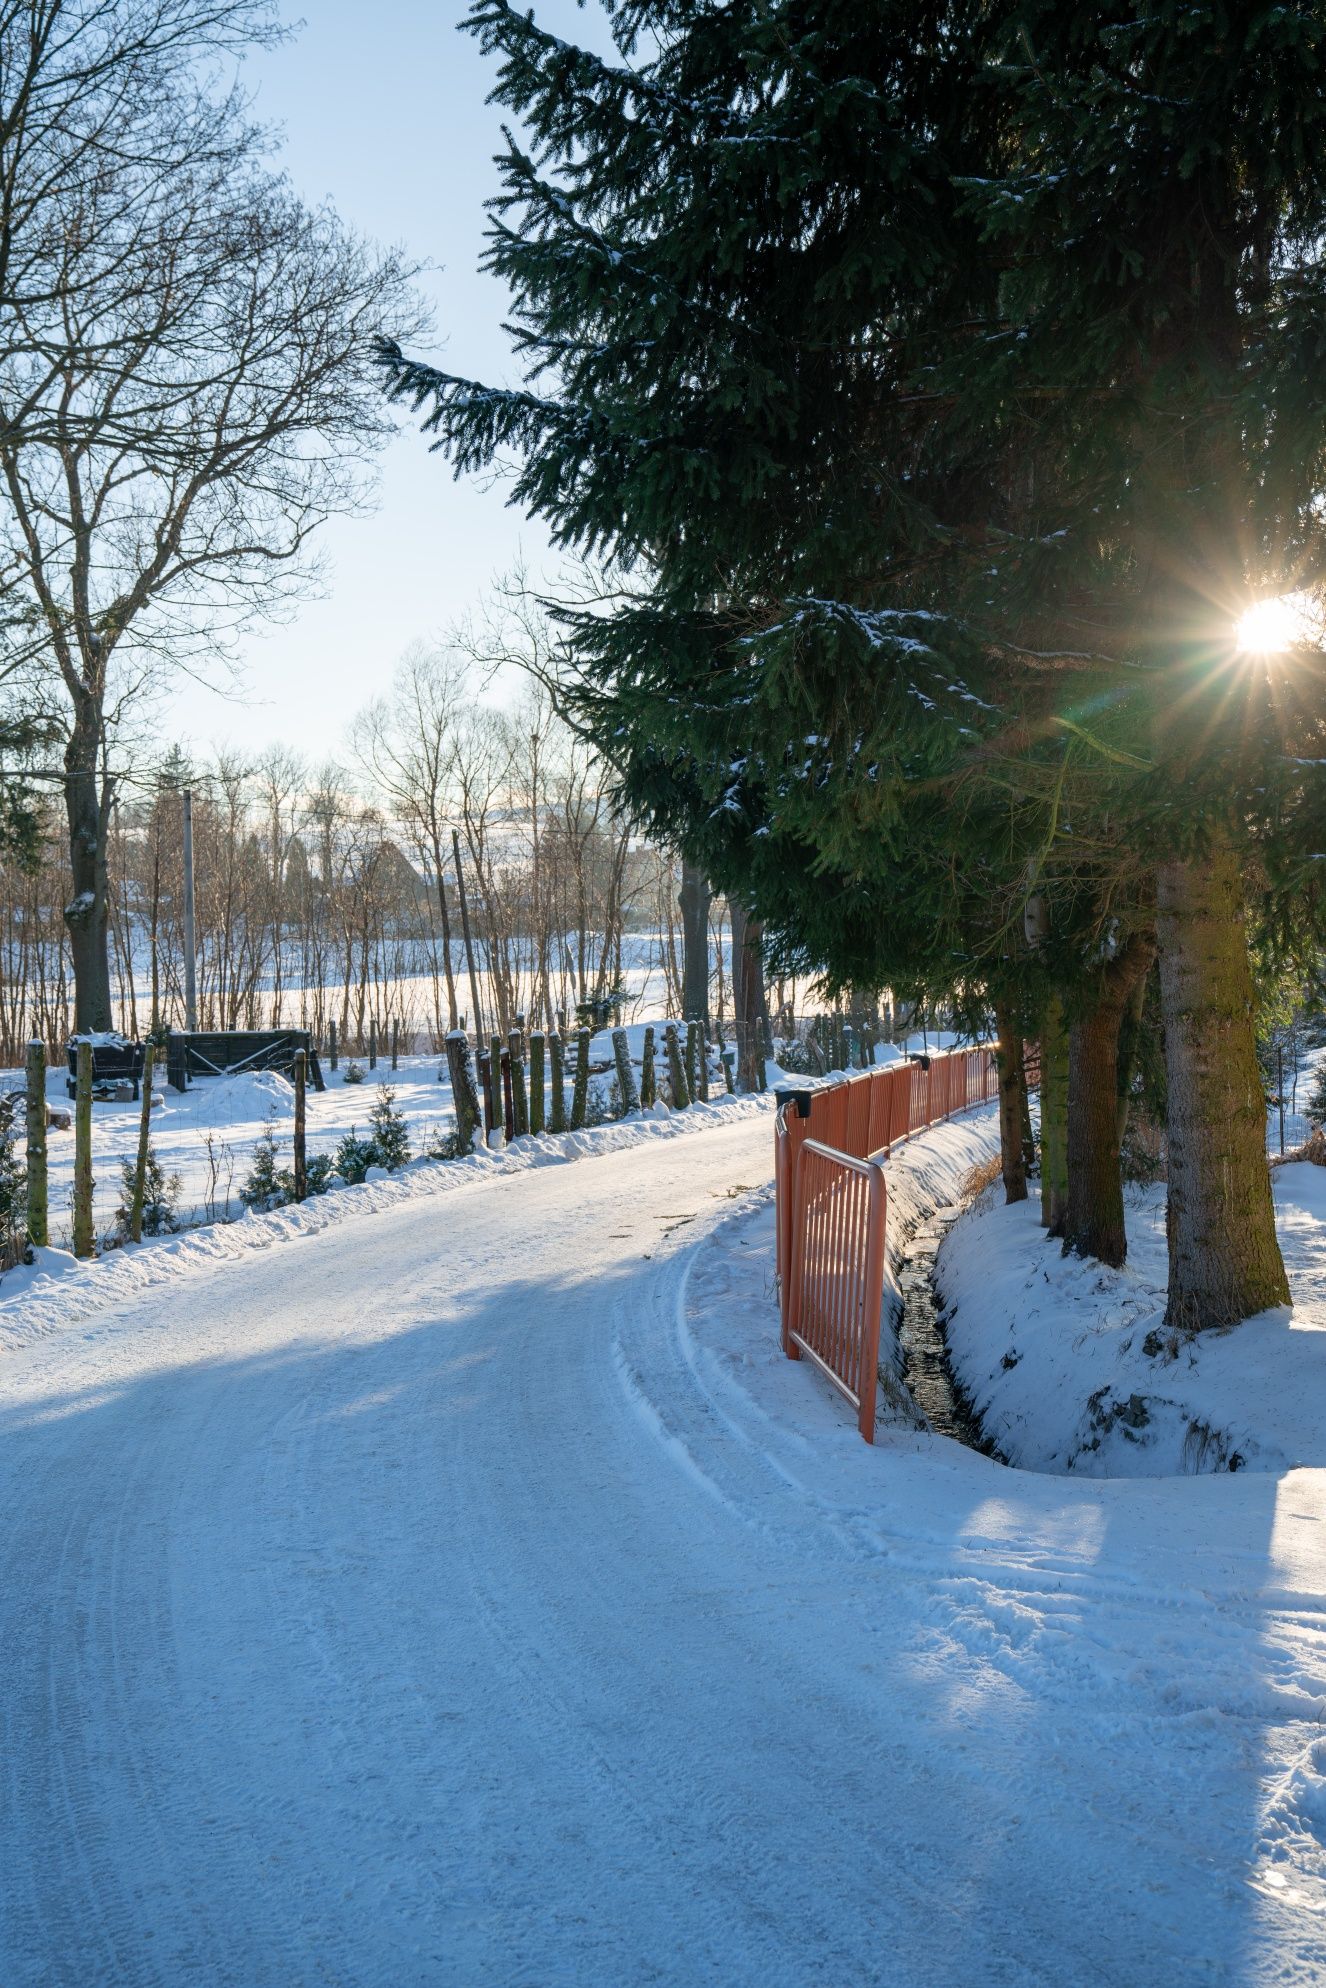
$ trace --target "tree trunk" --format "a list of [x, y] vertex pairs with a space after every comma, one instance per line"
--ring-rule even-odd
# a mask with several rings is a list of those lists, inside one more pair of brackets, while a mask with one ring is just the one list
[[745, 1093], [764, 1090], [765, 1008], [762, 959], [759, 948], [760, 923], [749, 918], [744, 905], [730, 899], [734, 1019], [738, 1057], [737, 1088]]
[[471, 1023], [476, 1044], [482, 1041], [482, 1017], [479, 1000], [477, 976], [458, 832], [453, 829], [452, 839], [457, 881], [457, 890], [472, 1002], [474, 1010]]
[[1051, 1235], [1061, 1234], [1066, 1208], [1067, 1174], [1066, 1124], [1068, 1084], [1068, 1039], [1063, 1025], [1062, 1004], [1058, 996], [1051, 997], [1042, 1026], [1041, 1051], [1041, 1221]]
[[1127, 1255], [1118, 1139], [1117, 1060], [1120, 1006], [1108, 1000], [1074, 1023], [1070, 1030], [1067, 1123], [1067, 1191], [1062, 1229], [1064, 1253], [1092, 1257], [1119, 1268]]
[[1128, 1129], [1132, 1098], [1132, 1087], [1138, 1064], [1143, 1014], [1150, 967], [1139, 975], [1131, 994], [1125, 1004], [1119, 1038], [1117, 1075], [1117, 1126], [1118, 1142], [1121, 1149]]
[[440, 834], [435, 830], [431, 836], [436, 878], [436, 886], [442, 939], [444, 976], [448, 1007], [448, 1032], [458, 1027], [458, 1007], [451, 947], [451, 929]]
[[1070, 1030], [1067, 1119], [1067, 1190], [1063, 1222], [1064, 1252], [1090, 1257], [1120, 1268], [1126, 1259], [1126, 1238], [1120, 1165], [1119, 1052], [1122, 1023], [1137, 986], [1143, 985], [1154, 955], [1154, 939], [1149, 933], [1136, 935], [1106, 970], [1101, 998], [1092, 1009], [1075, 1019]]
[[106, 838], [109, 813], [97, 774], [95, 738], [76, 726], [65, 753], [65, 794], [73, 895], [64, 910], [75, 983], [74, 1033], [109, 1030], [113, 1027], [108, 942]]
[[709, 947], [708, 920], [711, 892], [703, 873], [697, 866], [684, 861], [678, 902], [681, 910], [683, 945], [682, 990], [682, 1020], [702, 1022], [707, 1034], [709, 1015]]
[[996, 1054], [999, 1076], [999, 1117], [1002, 1176], [1006, 1205], [1028, 1199], [1026, 1171], [1022, 1140], [1022, 1104], [1025, 1088], [1021, 1032], [1013, 1010], [997, 1004], [995, 1011], [998, 1036]]
[[1169, 1300], [1166, 1322], [1184, 1332], [1231, 1325], [1260, 1311], [1289, 1302], [1289, 1289], [1276, 1237], [1265, 1141], [1265, 1100], [1255, 1050], [1252, 991], [1238, 858], [1223, 840], [1204, 858], [1163, 862], [1157, 872], [1160, 984], [1167, 1076]]

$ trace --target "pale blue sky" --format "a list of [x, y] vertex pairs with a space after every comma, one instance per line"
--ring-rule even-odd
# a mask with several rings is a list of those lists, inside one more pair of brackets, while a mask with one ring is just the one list
[[[351, 225], [436, 266], [424, 284], [437, 312], [436, 352], [450, 368], [489, 379], [515, 379], [516, 370], [500, 328], [506, 301], [504, 287], [476, 272], [484, 226], [483, 201], [498, 185], [491, 157], [499, 147], [501, 112], [484, 102], [496, 71], [469, 35], [456, 32], [465, 0], [303, 0], [304, 27], [291, 44], [244, 67], [261, 116], [285, 128], [284, 165], [300, 195], [313, 202], [328, 197]], [[186, 684], [169, 701], [169, 729], [201, 746], [285, 741], [315, 757], [336, 749], [348, 718], [384, 685], [403, 649], [414, 639], [439, 633], [479, 601], [492, 576], [510, 567], [521, 550], [534, 570], [552, 570], [542, 529], [506, 507], [502, 490], [454, 480], [447, 462], [431, 454], [417, 431], [405, 425], [383, 458], [380, 504], [375, 516], [329, 525], [323, 545], [330, 566], [328, 595], [303, 606], [294, 621], [245, 642], [241, 681], [226, 697]], [[601, 22], [569, 0], [538, 0], [538, 18], [570, 39], [593, 37]]]

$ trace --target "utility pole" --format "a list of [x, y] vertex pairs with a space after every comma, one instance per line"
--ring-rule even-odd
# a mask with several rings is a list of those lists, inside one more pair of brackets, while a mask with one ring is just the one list
[[183, 790], [183, 811], [184, 915], [185, 1020], [187, 1030], [192, 1031], [197, 1028], [194, 871], [192, 819], [192, 795], [190, 790]]

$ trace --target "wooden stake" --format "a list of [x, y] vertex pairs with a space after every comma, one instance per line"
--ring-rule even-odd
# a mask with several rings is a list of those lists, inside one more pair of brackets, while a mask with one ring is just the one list
[[571, 1130], [583, 1129], [587, 1112], [591, 1030], [582, 1026], [577, 1033], [577, 1057], [571, 1118]]
[[491, 1131], [488, 1143], [499, 1151], [506, 1145], [506, 1117], [502, 1070], [502, 1045], [500, 1036], [492, 1034], [489, 1044], [489, 1106]]
[[665, 1041], [672, 1095], [673, 1107], [677, 1109], [687, 1109], [691, 1102], [678, 1035], [677, 1024], [669, 1022], [665, 1029]]
[[446, 1039], [446, 1051], [457, 1124], [457, 1142], [459, 1155], [471, 1153], [480, 1121], [479, 1100], [468, 1038], [463, 1028], [448, 1032]]
[[27, 1210], [28, 1238], [35, 1247], [45, 1247], [48, 1242], [48, 1200], [46, 1070], [44, 1044], [37, 1038], [29, 1043], [26, 1056]]
[[541, 1136], [545, 1130], [545, 1038], [542, 1031], [535, 1031], [530, 1035], [529, 1058], [529, 1128], [532, 1135]]
[[141, 1242], [146, 1179], [150, 1138], [150, 1117], [152, 1105], [152, 1078], [156, 1052], [155, 1045], [149, 1042], [146, 1046], [142, 1076], [140, 1126], [131, 1202], [129, 1230], [131, 1242]]
[[640, 1102], [643, 1109], [651, 1107], [657, 1102], [657, 1089], [655, 1067], [655, 1030], [650, 1024], [644, 1031], [642, 1058], [642, 1071], [640, 1083]]
[[511, 1031], [508, 1040], [513, 1113], [514, 1136], [525, 1136], [530, 1130], [530, 1118], [526, 1087], [523, 1041], [521, 1030], [517, 1027]]
[[620, 1097], [622, 1116], [638, 1108], [639, 1100], [630, 1059], [626, 1030], [619, 1026], [612, 1031], [612, 1040]]
[[295, 1051], [293, 1062], [294, 1105], [293, 1158], [294, 1200], [300, 1204], [307, 1196], [306, 1127], [307, 1053], [301, 1048]]
[[561, 1033], [555, 1033], [549, 1037], [549, 1047], [551, 1070], [551, 1099], [548, 1129], [553, 1134], [564, 1133], [567, 1128], [564, 1073], [564, 1043]]
[[74, 1255], [80, 1258], [91, 1258], [95, 1253], [95, 1234], [93, 1220], [92, 1113], [93, 1053], [90, 1041], [83, 1040], [78, 1043], [76, 1057], [75, 1138], [75, 1158], [72, 1207]]

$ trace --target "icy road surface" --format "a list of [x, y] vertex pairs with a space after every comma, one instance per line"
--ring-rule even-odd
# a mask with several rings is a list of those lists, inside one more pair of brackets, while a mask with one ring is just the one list
[[731, 1215], [728, 1189], [767, 1179], [771, 1123], [765, 1117], [596, 1159], [480, 1181], [207, 1269], [5, 1357], [0, 1366], [0, 1982], [8, 1988], [488, 1987], [1045, 1985], [1303, 1982], [1321, 1979], [1326, 1706], [1322, 1473], [1089, 1485], [1009, 1472], [934, 1438], [890, 1429], [872, 1453], [815, 1375], [776, 1358], [765, 1275], [766, 1209]]

